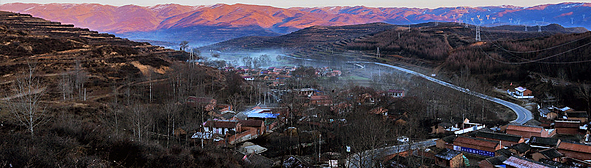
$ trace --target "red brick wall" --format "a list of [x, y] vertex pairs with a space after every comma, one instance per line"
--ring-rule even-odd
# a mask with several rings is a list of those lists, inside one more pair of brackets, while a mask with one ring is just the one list
[[481, 168], [494, 168], [494, 165], [490, 164], [488, 161], [484, 160], [481, 161], [477, 163], [480, 163], [477, 165]]
[[568, 134], [570, 135], [583, 134], [582, 132], [579, 132], [579, 128], [556, 128], [557, 135], [558, 134]]

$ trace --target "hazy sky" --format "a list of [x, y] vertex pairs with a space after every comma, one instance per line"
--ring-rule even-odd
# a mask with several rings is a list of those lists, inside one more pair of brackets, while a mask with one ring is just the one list
[[[569, 1], [559, 0], [173, 0], [169, 1], [155, 0], [0, 0], [0, 3], [25, 2], [30, 3], [99, 3], [119, 6], [123, 5], [132, 4], [143, 6], [152, 6], [158, 4], [164, 4], [173, 3], [185, 5], [210, 5], [219, 3], [232, 4], [238, 3], [262, 5], [266, 5], [285, 8], [290, 7], [302, 7], [325, 6], [360, 6], [358, 5], [373, 7], [410, 7], [431, 8], [455, 6], [493, 6], [504, 5], [527, 6], [533, 6], [541, 4], [552, 4], [564, 2], [569, 2]], [[579, 0], [577, 1], [570, 1], [571, 2], [591, 2], [591, 0]]]

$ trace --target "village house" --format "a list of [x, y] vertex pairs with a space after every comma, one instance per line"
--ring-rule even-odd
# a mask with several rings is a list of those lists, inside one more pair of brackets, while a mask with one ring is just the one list
[[224, 136], [228, 134], [229, 133], [233, 134], [241, 132], [241, 125], [238, 121], [234, 120], [210, 120], [205, 123], [204, 124], [204, 128], [205, 132], [211, 132], [215, 134], [219, 134]]
[[557, 162], [562, 162], [562, 159], [561, 159], [564, 155], [556, 150], [557, 149], [550, 148], [552, 149], [546, 149], [532, 154], [532, 159], [536, 161], [540, 161], [541, 159], [550, 160]]
[[436, 140], [436, 147], [439, 148], [444, 148], [453, 149], [453, 144], [454, 140], [458, 137], [455, 135], [450, 135], [452, 136], [447, 136]]
[[558, 145], [556, 149], [566, 157], [572, 158], [580, 160], [591, 160], [591, 146], [589, 145], [578, 143], [569, 142], [561, 141], [559, 145]]
[[552, 166], [539, 162], [525, 158], [517, 156], [512, 156], [503, 162], [508, 168], [550, 168], [554, 166]]
[[515, 92], [510, 92], [512, 91], [507, 90], [508, 94], [516, 98], [521, 99], [527, 99], [534, 98], [533, 94], [532, 96], [532, 91], [520, 86], [520, 87], [515, 88]]
[[542, 107], [538, 109], [540, 117], [546, 118], [548, 120], [553, 120], [557, 118], [558, 116], [557, 110], [555, 110], [553, 106], [551, 107]]
[[248, 75], [245, 75], [241, 77], [246, 81], [253, 81], [256, 79], [252, 76]]
[[265, 133], [266, 129], [265, 128], [264, 122], [261, 120], [239, 120], [239, 122], [238, 122], [241, 126], [243, 128], [249, 127], [251, 128], [255, 128], [257, 130], [257, 134], [261, 135]]
[[446, 131], [454, 132], [454, 134], [463, 134], [472, 132], [480, 130], [485, 128], [487, 127], [483, 124], [477, 123], [471, 123], [469, 119], [466, 118], [461, 124], [459, 128], [453, 127], [446, 129]]
[[432, 131], [431, 134], [441, 134], [447, 132], [446, 129], [448, 129], [453, 126], [453, 125], [449, 123], [445, 123], [444, 122], [440, 123], [436, 124], [438, 125], [431, 126]]
[[555, 120], [554, 123], [554, 127], [558, 135], [559, 134], [564, 134], [569, 135], [582, 134], [582, 132], [579, 132], [579, 126], [581, 125], [581, 121], [579, 120]]
[[[268, 108], [262, 108], [258, 106], [257, 106], [255, 107], [254, 107], [250, 110], [238, 113], [236, 116], [239, 120], [258, 120], [263, 122], [265, 127], [265, 130], [270, 130], [272, 129], [280, 123], [277, 122], [281, 120], [276, 119], [281, 115], [282, 110], [284, 112], [283, 117], [288, 112], [284, 109], [276, 108], [272, 109]], [[280, 112], [273, 112], [274, 110]]]
[[332, 104], [332, 99], [327, 95], [312, 95], [314, 96], [310, 96], [309, 100], [311, 105], [322, 106], [331, 106]]
[[560, 145], [561, 140], [557, 138], [541, 137], [536, 136], [532, 136], [529, 140], [529, 143], [532, 148], [539, 149], [544, 149], [553, 148], [558, 146], [559, 143]]
[[445, 148], [439, 152], [435, 155], [435, 163], [440, 166], [445, 167], [455, 168], [464, 167], [464, 158], [462, 152]]
[[316, 89], [310, 88], [304, 88], [300, 89], [294, 89], [294, 91], [296, 91], [299, 96], [307, 97], [311, 97], [316, 91]]
[[508, 150], [515, 155], [522, 156], [523, 156], [528, 153], [531, 149], [531, 146], [527, 144], [523, 143], [518, 143], [520, 144], [516, 144], [509, 147], [506, 149]]
[[480, 131], [474, 134], [475, 137], [484, 139], [489, 140], [496, 141], [500, 141], [502, 146], [511, 146], [519, 143], [523, 143], [525, 141], [524, 138], [518, 135], [514, 135], [501, 133], [488, 132]]
[[405, 92], [404, 90], [394, 89], [390, 89], [387, 91], [387, 95], [394, 98], [403, 98], [405, 96]]
[[571, 120], [580, 120], [582, 124], [583, 123], [587, 123], [588, 121], [588, 115], [586, 111], [566, 111], [565, 114], [566, 119]]
[[495, 156], [502, 156], [509, 157], [515, 155], [515, 153], [514, 153], [508, 149], [507, 148], [504, 148], [500, 149], [496, 151], [495, 152]]
[[478, 138], [462, 136], [459, 136], [454, 140], [453, 145], [453, 149], [458, 151], [485, 156], [491, 157], [495, 156], [495, 151], [500, 149], [504, 147], [497, 141], [492, 141]]
[[478, 161], [478, 166], [481, 168], [496, 168], [496, 166], [504, 165], [503, 163], [507, 158], [504, 156], [496, 156], [494, 157], [486, 158], [486, 159], [479, 162]]
[[556, 131], [553, 129], [546, 129], [542, 127], [537, 126], [519, 125], [508, 125], [506, 129], [505, 130], [507, 134], [517, 135], [522, 137], [525, 138], [529, 138], [533, 136], [544, 137], [551, 137], [555, 135]]

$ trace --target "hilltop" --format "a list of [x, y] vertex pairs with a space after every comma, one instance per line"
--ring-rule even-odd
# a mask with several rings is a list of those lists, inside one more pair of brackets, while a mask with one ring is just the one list
[[431, 22], [451, 22], [475, 24], [481, 24], [489, 27], [501, 25], [525, 25], [530, 26], [558, 24], [570, 27], [582, 27], [591, 28], [591, 23], [585, 16], [585, 12], [591, 10], [591, 3], [573, 3], [547, 4], [530, 7], [504, 6], [474, 7], [445, 7], [433, 9], [421, 8], [381, 7], [366, 7], [362, 6], [346, 7], [305, 7], [280, 8], [268, 6], [240, 4], [220, 4], [208, 6], [187, 6], [175, 4], [165, 4], [145, 7], [133, 5], [115, 6], [96, 4], [64, 4], [60, 3], [44, 4], [11, 3], [1, 5], [0, 10], [4, 10], [30, 14], [50, 20], [73, 24], [101, 32], [108, 32], [130, 38], [173, 42], [177, 43], [184, 40], [196, 43], [203, 43], [207, 44], [247, 36], [275, 36], [292, 32], [313, 26], [337, 26], [352, 25], [381, 22], [391, 24], [402, 25], [417, 24]]

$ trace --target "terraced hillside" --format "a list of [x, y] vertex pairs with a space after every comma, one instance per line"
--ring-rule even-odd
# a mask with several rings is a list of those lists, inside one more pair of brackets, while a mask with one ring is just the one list
[[[167, 49], [157, 46], [153, 46], [148, 43], [139, 43], [116, 37], [110, 34], [99, 33], [85, 29], [33, 17], [27, 14], [20, 14], [0, 11], [0, 81], [2, 93], [11, 94], [10, 86], [14, 79], [19, 77], [20, 73], [27, 70], [29, 64], [35, 64], [37, 74], [43, 78], [51, 86], [56, 86], [60, 77], [83, 71], [87, 75], [83, 76], [89, 83], [86, 87], [89, 97], [102, 96], [111, 85], [119, 85], [128, 77], [137, 77], [151, 73], [165, 73], [175, 59], [184, 57], [185, 53]], [[56, 89], [50, 89], [50, 97], [56, 98], [60, 94]]]

